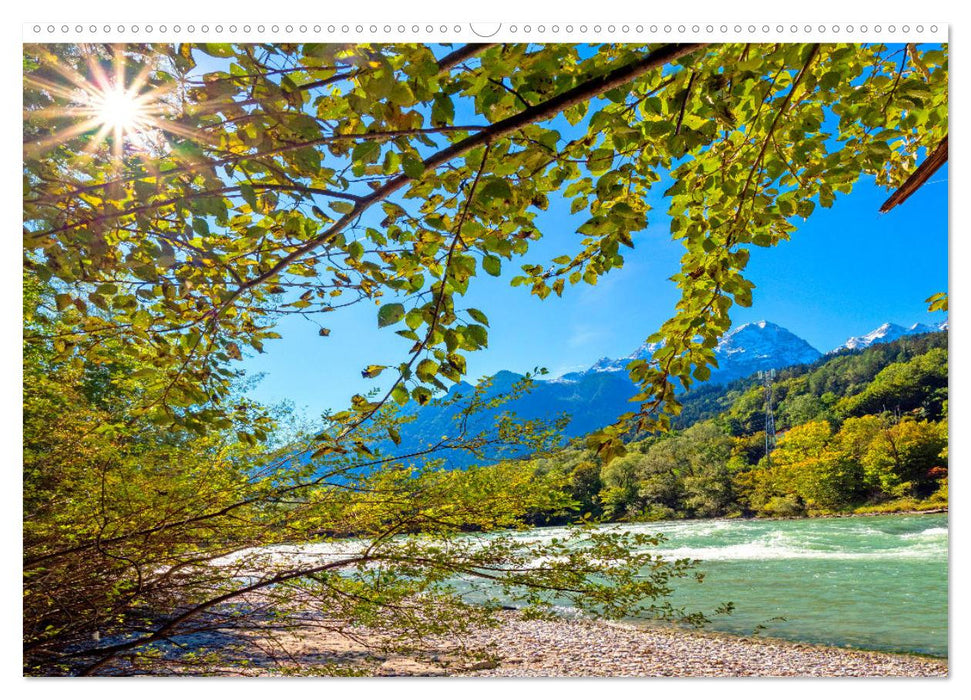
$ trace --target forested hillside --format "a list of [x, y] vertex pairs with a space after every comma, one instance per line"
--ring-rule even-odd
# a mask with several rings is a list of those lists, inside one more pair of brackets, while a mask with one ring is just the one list
[[[702, 387], [684, 396], [684, 408], [671, 433], [635, 436], [626, 446], [626, 454], [605, 465], [578, 440], [556, 454], [522, 463], [538, 475], [557, 473], [568, 478], [570, 492], [580, 512], [610, 520], [738, 516], [798, 516], [862, 510], [896, 510], [947, 506], [947, 333], [942, 332], [910, 337], [864, 349], [828, 355], [815, 363], [778, 371], [772, 389], [778, 444], [766, 456], [765, 423], [765, 389], [755, 376], [724, 386]], [[555, 522], [568, 513], [540, 513], [536, 519]]]
[[[844, 350], [826, 355], [812, 364], [788, 367], [777, 371], [773, 389], [777, 427], [781, 429], [804, 422], [820, 415], [835, 419], [836, 413], [827, 411], [840, 399], [854, 396], [852, 407], [846, 403], [836, 411], [849, 411], [848, 415], [860, 415], [855, 411], [865, 407], [867, 412], [887, 410], [907, 412], [919, 408], [925, 398], [937, 412], [940, 402], [946, 399], [947, 378], [946, 371], [947, 332], [905, 337], [890, 343], [872, 345], [863, 351]], [[675, 428], [685, 428], [695, 423], [728, 412], [733, 434], [750, 433], [762, 429], [764, 405], [761, 386], [755, 377], [748, 377], [725, 385], [701, 385], [684, 396], [683, 410], [674, 421]], [[940, 351], [906, 369], [901, 367], [889, 373], [864, 395], [864, 391], [888, 365], [904, 365], [934, 349]], [[909, 392], [899, 385], [907, 381], [913, 386]], [[898, 386], [899, 392], [888, 389], [890, 385]]]

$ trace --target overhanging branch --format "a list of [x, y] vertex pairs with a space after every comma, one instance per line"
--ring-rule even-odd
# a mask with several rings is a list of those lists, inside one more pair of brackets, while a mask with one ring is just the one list
[[[551, 117], [571, 107], [623, 85], [651, 71], [693, 53], [707, 44], [695, 43], [666, 45], [631, 63], [584, 82], [544, 102], [498, 122], [426, 158], [423, 163], [425, 170], [433, 169], [480, 146], [510, 134], [528, 125]], [[248, 290], [278, 275], [295, 262], [335, 237], [373, 205], [384, 200], [414, 179], [402, 173], [357, 203], [352, 211], [342, 217], [324, 232], [290, 253], [268, 269], [237, 288], [219, 308], [219, 314], [234, 303], [237, 298]]]
[[948, 136], [947, 134], [934, 150], [906, 180], [882, 205], [879, 210], [882, 214], [888, 212], [905, 201], [930, 179], [933, 174], [948, 160]]

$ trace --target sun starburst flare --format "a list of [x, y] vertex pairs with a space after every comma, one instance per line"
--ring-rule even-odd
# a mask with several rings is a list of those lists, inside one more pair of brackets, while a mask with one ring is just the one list
[[50, 122], [49, 135], [24, 146], [27, 151], [35, 156], [76, 138], [90, 135], [80, 153], [86, 155], [94, 154], [107, 142], [110, 146], [111, 157], [117, 161], [127, 154], [136, 153], [160, 154], [168, 149], [167, 134], [188, 138], [198, 137], [198, 133], [175, 120], [177, 110], [174, 87], [170, 84], [155, 86], [149, 85], [149, 77], [155, 66], [145, 63], [133, 77], [129, 77], [129, 64], [123, 53], [116, 52], [111, 62], [111, 74], [107, 73], [93, 52], [88, 58], [86, 76], [52, 57], [51, 68], [63, 80], [31, 78], [31, 83], [51, 96], [57, 105], [31, 111], [24, 117], [39, 122]]
[[105, 124], [117, 130], [130, 131], [137, 131], [143, 127], [142, 122], [147, 122], [146, 113], [146, 100], [141, 96], [123, 89], [117, 88], [106, 92], [100, 96], [100, 104], [92, 105], [98, 110], [98, 118]]

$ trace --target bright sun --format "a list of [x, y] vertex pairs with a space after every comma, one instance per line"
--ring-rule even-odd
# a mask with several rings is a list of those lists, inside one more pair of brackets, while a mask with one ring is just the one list
[[[201, 137], [197, 130], [181, 125], [178, 121], [168, 118], [173, 112], [171, 85], [150, 86], [148, 80], [153, 64], [147, 62], [137, 72], [129, 70], [124, 55], [115, 55], [110, 67], [102, 64], [98, 55], [92, 54], [88, 59], [85, 74], [55, 60], [50, 63], [64, 80], [34, 80], [36, 86], [68, 104], [59, 104], [31, 113], [33, 119], [49, 119], [59, 125], [52, 135], [29, 145], [31, 151], [39, 153], [79, 136], [87, 135], [87, 143], [81, 152], [93, 155], [101, 146], [108, 145], [113, 159], [119, 159], [127, 153], [150, 153], [164, 151], [168, 146], [167, 135], [193, 139]], [[64, 127], [61, 123], [65, 116], [74, 118], [74, 123]]]
[[120, 89], [112, 88], [94, 98], [92, 105], [97, 112], [97, 119], [110, 128], [126, 132], [136, 131], [148, 115], [136, 94]]

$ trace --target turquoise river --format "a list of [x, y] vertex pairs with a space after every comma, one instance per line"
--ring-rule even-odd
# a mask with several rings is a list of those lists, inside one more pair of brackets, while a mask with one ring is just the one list
[[[711, 630], [857, 648], [948, 656], [948, 535], [946, 514], [896, 515], [771, 521], [745, 520], [678, 521], [604, 526], [665, 535], [666, 540], [657, 551], [667, 558], [697, 558], [706, 576], [704, 582], [680, 581], [673, 601], [691, 611], [711, 612], [720, 603], [731, 601], [736, 607], [730, 616], [712, 616]], [[531, 539], [565, 535], [558, 527], [523, 533]]]
[[[788, 520], [697, 520], [595, 526], [662, 535], [666, 540], [654, 551], [669, 559], [697, 559], [706, 579], [699, 584], [692, 579], [677, 579], [672, 602], [690, 612], [702, 612], [712, 619], [709, 629], [747, 636], [754, 634], [797, 641], [878, 650], [948, 656], [948, 540], [947, 515], [927, 514]], [[361, 546], [356, 540], [308, 545], [282, 546], [260, 549], [272, 560], [319, 562], [322, 556], [339, 559]], [[537, 528], [516, 533], [512, 536], [533, 542], [569, 534], [565, 528]], [[479, 585], [457, 579], [454, 584], [472, 599], [487, 594]], [[730, 602], [735, 605], [731, 615], [711, 615], [718, 606]]]

